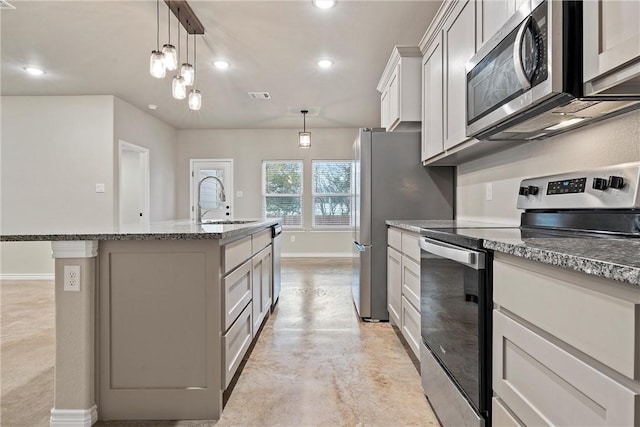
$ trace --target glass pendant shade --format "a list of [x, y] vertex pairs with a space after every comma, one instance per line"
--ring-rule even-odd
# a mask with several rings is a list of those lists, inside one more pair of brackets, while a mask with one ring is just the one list
[[173, 45], [169, 44], [164, 44], [162, 50], [164, 57], [164, 65], [167, 71], [171, 71], [176, 70], [178, 65], [176, 49]]
[[186, 96], [186, 87], [183, 76], [176, 76], [173, 78], [172, 85], [172, 96], [176, 99], [184, 99]]
[[311, 144], [311, 133], [309, 132], [299, 132], [299, 147], [302, 148], [309, 148]]
[[166, 72], [164, 62], [164, 57], [161, 51], [153, 50], [150, 59], [150, 73], [152, 77], [159, 78], [163, 78], [166, 76]]
[[191, 64], [185, 63], [183, 63], [180, 70], [180, 75], [184, 78], [186, 87], [187, 86], [192, 86], [194, 82], [195, 74], [194, 68]]
[[199, 90], [194, 89], [190, 91], [188, 99], [188, 104], [190, 109], [196, 111], [201, 109], [202, 99], [202, 98], [201, 94]]

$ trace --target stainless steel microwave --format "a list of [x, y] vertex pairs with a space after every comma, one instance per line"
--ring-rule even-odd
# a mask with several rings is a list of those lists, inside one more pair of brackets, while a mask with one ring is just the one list
[[466, 134], [481, 140], [529, 140], [546, 138], [600, 119], [631, 110], [640, 106], [639, 97], [583, 97], [583, 32], [582, 1], [530, 0], [474, 55], [467, 65], [466, 94]]

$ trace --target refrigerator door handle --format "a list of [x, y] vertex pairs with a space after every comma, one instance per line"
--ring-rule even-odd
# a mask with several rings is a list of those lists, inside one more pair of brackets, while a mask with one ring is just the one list
[[358, 251], [363, 252], [366, 250], [366, 246], [356, 241], [353, 242], [353, 243], [355, 247]]

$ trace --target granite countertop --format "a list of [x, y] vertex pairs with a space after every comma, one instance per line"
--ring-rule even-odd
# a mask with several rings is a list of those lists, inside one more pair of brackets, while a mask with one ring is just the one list
[[0, 235], [0, 241], [55, 241], [88, 240], [188, 240], [211, 239], [227, 239], [252, 233], [282, 222], [280, 219], [262, 219], [241, 219], [237, 221], [252, 221], [247, 223], [237, 224], [197, 224], [190, 220], [179, 220], [156, 222], [146, 225], [59, 227], [41, 224], [31, 227], [27, 230], [9, 230], [3, 229]]
[[487, 228], [467, 226], [471, 223], [464, 221], [459, 222], [449, 221], [448, 226], [444, 221], [400, 221], [387, 221], [387, 224], [438, 239], [445, 234], [451, 237], [453, 243], [474, 240], [482, 242], [482, 247], [498, 252], [504, 253], [547, 264], [558, 266], [580, 272], [633, 285], [640, 286], [640, 239], [631, 238], [595, 237], [586, 235], [578, 236], [574, 234], [526, 230], [513, 226], [490, 224]]

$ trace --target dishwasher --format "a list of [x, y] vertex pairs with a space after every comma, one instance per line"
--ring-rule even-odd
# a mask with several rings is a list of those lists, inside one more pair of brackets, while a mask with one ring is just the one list
[[272, 311], [273, 311], [278, 301], [281, 287], [281, 262], [280, 258], [281, 250], [281, 241], [282, 225], [277, 224], [272, 227], [272, 290]]

